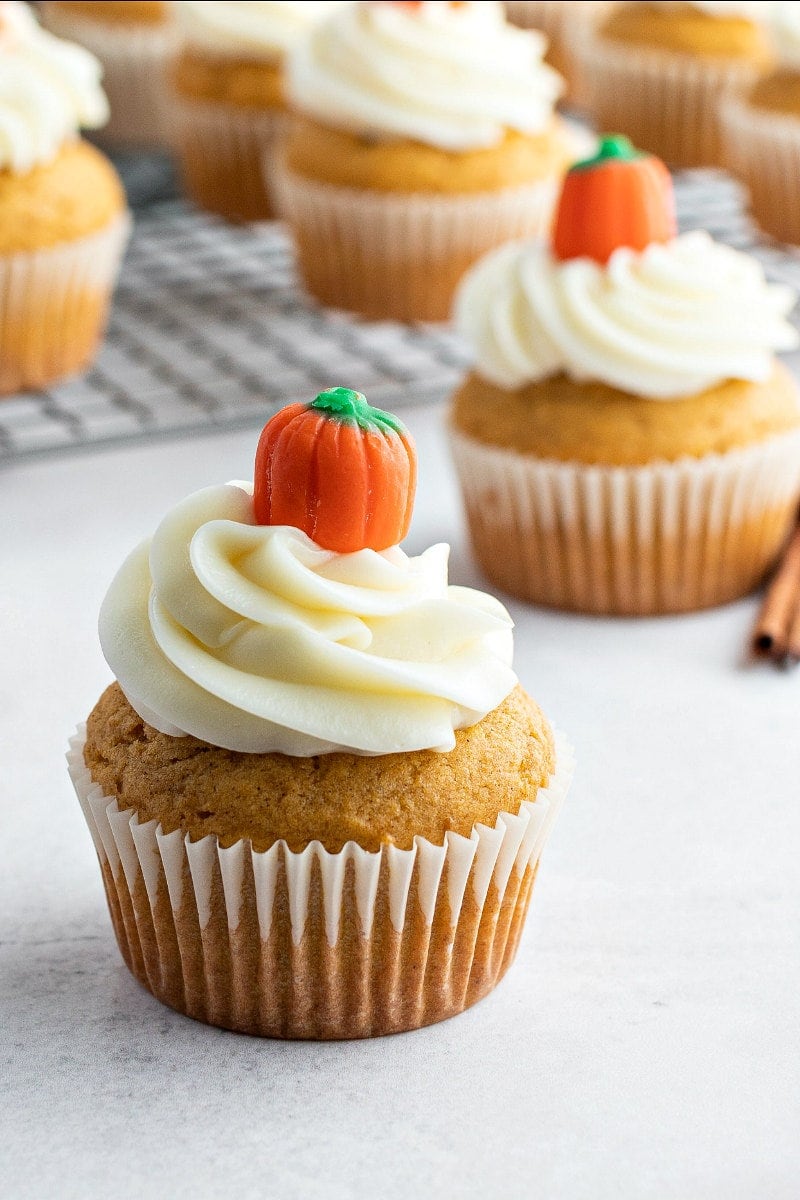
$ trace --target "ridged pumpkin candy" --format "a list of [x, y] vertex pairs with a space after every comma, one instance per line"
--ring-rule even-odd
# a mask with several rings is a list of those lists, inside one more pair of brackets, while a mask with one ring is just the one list
[[557, 209], [552, 242], [554, 258], [561, 260], [588, 257], [604, 265], [618, 247], [628, 247], [635, 251], [644, 250], [648, 244], [671, 241], [677, 232], [673, 186], [670, 174], [664, 163], [656, 157], [636, 150], [625, 136], [613, 135], [602, 138], [596, 155], [573, 165], [565, 177]]
[[380, 551], [399, 543], [408, 533], [416, 485], [416, 453], [412, 439], [401, 422], [391, 414], [370, 406], [361, 393], [339, 386], [320, 393], [311, 404], [293, 403], [280, 411], [263, 427], [255, 461], [254, 508], [258, 524], [293, 526], [302, 530], [320, 547], [343, 554], [367, 548]]

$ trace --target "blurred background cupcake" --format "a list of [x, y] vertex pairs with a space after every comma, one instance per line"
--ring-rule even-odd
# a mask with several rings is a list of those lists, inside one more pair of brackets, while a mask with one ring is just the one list
[[538, 29], [547, 37], [548, 45], [545, 58], [566, 80], [566, 99], [570, 104], [581, 105], [586, 100], [586, 92], [582, 82], [579, 66], [572, 49], [577, 29], [586, 22], [599, 23], [617, 6], [614, 0], [507, 0], [505, 7], [509, 20], [520, 27]]
[[284, 0], [181, 0], [176, 9], [182, 47], [174, 68], [176, 139], [185, 184], [191, 198], [201, 207], [233, 220], [262, 220], [275, 215], [270, 183], [270, 161], [275, 142], [285, 124], [284, 58], [291, 47], [307, 33], [312, 24], [337, 7], [339, 3]]
[[720, 163], [721, 155], [718, 104], [725, 95], [745, 91], [762, 74], [772, 69], [775, 60], [766, 19], [769, 5], [756, 2], [652, 2], [621, 4], [600, 26], [577, 29], [573, 48], [585, 83], [588, 107], [600, 128], [616, 129], [673, 165], [687, 167]]
[[105, 324], [109, 300], [129, 229], [124, 193], [113, 167], [100, 152], [78, 137], [79, 127], [98, 129], [108, 117], [108, 104], [100, 86], [101, 65], [85, 49], [59, 40], [41, 29], [27, 5], [11, 1], [0, 5], [0, 395], [44, 386], [87, 365], [93, 357]]
[[454, 287], [466, 268], [488, 249], [507, 240], [541, 233], [547, 228], [560, 178], [575, 149], [572, 135], [553, 109], [564, 83], [541, 59], [546, 44], [540, 35], [508, 26], [500, 3], [434, 3], [412, 5], [385, 3], [351, 6], [316, 28], [288, 59], [289, 98], [297, 113], [289, 132], [281, 184], [283, 201], [297, 244], [301, 274], [308, 290], [324, 303], [380, 318], [443, 320], [448, 316]]
[[604, 139], [598, 157], [575, 166], [565, 181], [552, 242], [503, 247], [478, 264], [466, 278], [458, 296], [457, 323], [474, 351], [475, 366], [454, 397], [451, 421], [453, 447], [475, 554], [489, 578], [510, 593], [547, 605], [595, 613], [644, 614], [692, 610], [728, 601], [754, 588], [777, 557], [795, 520], [800, 488], [800, 394], [792, 376], [773, 354], [797, 346], [798, 332], [784, 319], [797, 298], [790, 289], [766, 283], [759, 263], [697, 231], [676, 237], [669, 175], [660, 160], [634, 152], [624, 138]]
[[43, 24], [56, 35], [77, 42], [92, 52], [102, 63], [104, 86], [109, 101], [110, 117], [102, 132], [102, 143], [109, 146], [152, 147], [166, 146], [169, 140], [169, 123], [166, 84], [166, 72], [176, 46], [175, 26], [172, 17], [173, 5], [164, 0], [62, 0], [49, 0], [41, 6]]
[[742, 179], [749, 189], [751, 212], [766, 231], [782, 241], [800, 243], [800, 3], [784, 2], [772, 5], [772, 20], [780, 64], [776, 70], [758, 80], [746, 94], [729, 97], [721, 106], [724, 164]]

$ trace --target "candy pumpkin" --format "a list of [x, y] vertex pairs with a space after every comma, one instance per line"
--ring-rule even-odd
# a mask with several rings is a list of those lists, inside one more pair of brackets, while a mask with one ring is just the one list
[[263, 427], [255, 461], [254, 510], [258, 524], [297, 526], [323, 549], [347, 553], [367, 548], [379, 551], [397, 544], [406, 536], [410, 522], [416, 484], [416, 454], [413, 442], [399, 419], [368, 404], [362, 393], [339, 387], [323, 391], [311, 404], [293, 403], [280, 411]]
[[596, 156], [574, 164], [565, 177], [557, 209], [552, 244], [554, 256], [560, 260], [587, 256], [604, 265], [616, 249], [626, 246], [639, 252], [651, 243], [668, 241], [676, 236], [675, 202], [671, 177], [664, 163], [654, 156], [636, 150], [627, 138], [617, 135], [602, 138]]

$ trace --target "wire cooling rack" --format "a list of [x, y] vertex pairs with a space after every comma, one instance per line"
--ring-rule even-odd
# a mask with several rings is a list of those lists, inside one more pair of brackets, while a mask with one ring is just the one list
[[[367, 322], [314, 305], [298, 289], [290, 240], [280, 225], [232, 226], [172, 199], [140, 206], [114, 302], [107, 338], [94, 366], [86, 373], [47, 390], [0, 400], [0, 461], [149, 437], [184, 434], [261, 424], [281, 404], [306, 398], [337, 381], [365, 391], [374, 405], [394, 409], [408, 402], [437, 402], [452, 390], [468, 359], [459, 338], [446, 327]], [[762, 240], [744, 214], [742, 188], [720, 171], [692, 171], [677, 176], [676, 186], [682, 229], [707, 228], [715, 238], [759, 256], [771, 278], [800, 288], [800, 256]]]

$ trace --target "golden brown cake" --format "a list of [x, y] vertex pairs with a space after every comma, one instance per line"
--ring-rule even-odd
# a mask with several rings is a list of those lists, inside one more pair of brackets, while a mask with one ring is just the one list
[[100, 126], [107, 115], [107, 104], [99, 85], [100, 65], [78, 46], [66, 57], [58, 40], [41, 30], [26, 5], [7, 4], [0, 11], [0, 36], [6, 26], [11, 36], [0, 39], [0, 73], [5, 87], [0, 102], [0, 124], [7, 115], [12, 129], [28, 135], [8, 138], [0, 148], [0, 396], [28, 388], [40, 388], [90, 363], [103, 332], [110, 296], [129, 228], [124, 193], [112, 166], [98, 151], [78, 139], [78, 125]]
[[458, 297], [457, 321], [475, 352], [476, 365], [455, 394], [449, 422], [475, 555], [492, 581], [509, 592], [543, 604], [589, 612], [639, 615], [686, 611], [726, 602], [756, 587], [778, 555], [795, 518], [800, 491], [800, 390], [773, 352], [797, 346], [797, 332], [783, 319], [796, 300], [790, 290], [767, 284], [759, 264], [697, 232], [677, 236], [669, 219], [670, 187], [664, 166], [618, 137], [602, 139], [600, 154], [569, 171], [556, 216], [552, 245], [514, 246], [495, 252], [470, 272]]
[[741, 5], [744, 16], [716, 10], [716, 6], [690, 3], [663, 6], [645, 3], [620, 5], [598, 29], [590, 29], [576, 44], [576, 54], [584, 72], [590, 110], [599, 127], [625, 132], [634, 142], [676, 166], [688, 167], [722, 163], [718, 106], [725, 97], [746, 91], [760, 75], [773, 69], [776, 56], [768, 33], [757, 17], [758, 5]]
[[447, 547], [437, 545], [412, 560], [398, 546], [408, 529], [416, 475], [414, 444], [400, 422], [348, 389], [335, 388], [278, 412], [261, 432], [253, 483], [212, 486], [181, 501], [118, 570], [101, 609], [100, 643], [117, 680], [100, 698], [70, 756], [72, 776], [97, 848], [120, 951], [137, 979], [165, 1003], [204, 1021], [263, 1036], [356, 1037], [416, 1028], [462, 1011], [494, 987], [514, 958], [543, 844], [570, 778], [570, 754], [512, 673], [511, 618], [492, 596], [447, 584]]
[[506, 24], [500, 4], [429, 4], [418, 6], [379, 4], [345, 8], [297, 47], [287, 63], [287, 94], [298, 116], [289, 133], [280, 187], [297, 246], [300, 270], [307, 290], [324, 303], [380, 319], [445, 320], [460, 276], [481, 253], [503, 242], [545, 230], [558, 181], [575, 152], [575, 138], [552, 110], [561, 88], [560, 78], [541, 61], [542, 39]]
[[168, 5], [160, 0], [54, 0], [57, 7], [64, 12], [71, 13], [103, 24], [142, 25], [160, 24], [168, 20]]

